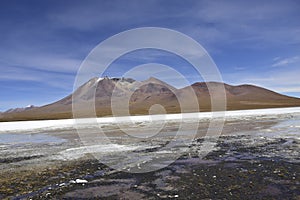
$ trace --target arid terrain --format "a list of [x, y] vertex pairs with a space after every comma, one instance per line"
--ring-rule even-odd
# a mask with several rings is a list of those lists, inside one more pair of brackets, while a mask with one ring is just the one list
[[[225, 105], [213, 108], [213, 111], [220, 110], [237, 110], [248, 109], [271, 108], [289, 107], [300, 106], [300, 99], [279, 94], [263, 88], [252, 85], [242, 85], [234, 86], [222, 83], [214, 82], [198, 82], [186, 87], [178, 89], [164, 82], [152, 77], [142, 82], [127, 78], [94, 78], [90, 80], [77, 89], [74, 93], [58, 101], [51, 104], [39, 107], [31, 107], [23, 109], [13, 109], [0, 114], [0, 121], [35, 120], [72, 118], [72, 106], [73, 100], [76, 104], [77, 117], [95, 117], [92, 112], [94, 108], [98, 117], [108, 116], [112, 116], [112, 106], [114, 109], [114, 116], [139, 115], [149, 114], [180, 113], [211, 111], [211, 94], [215, 94], [214, 99], [223, 94], [224, 99], [220, 96], [220, 103]], [[156, 104], [162, 105], [163, 109], [155, 108], [151, 110], [151, 107]]]

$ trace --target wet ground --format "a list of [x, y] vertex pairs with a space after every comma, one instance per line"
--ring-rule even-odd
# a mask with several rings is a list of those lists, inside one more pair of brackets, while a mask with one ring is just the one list
[[[145, 139], [133, 140], [121, 134], [112, 126], [106, 127], [111, 131], [113, 146], [97, 146], [96, 150], [102, 149], [100, 162], [96, 157], [94, 148], [84, 149], [80, 147], [80, 138], [71, 130], [50, 131], [46, 132], [6, 133], [11, 136], [2, 135], [3, 139], [0, 145], [0, 170], [1, 174], [0, 187], [0, 199], [7, 199], [242, 199], [300, 199], [300, 119], [299, 115], [289, 115], [272, 118], [253, 118], [227, 121], [221, 137], [202, 138], [204, 125], [199, 127], [197, 138], [184, 137], [184, 141], [188, 140], [187, 148], [177, 145], [172, 146], [172, 151], [157, 151], [173, 137], [173, 133], [177, 128], [177, 124], [170, 124], [163, 130], [166, 134], [150, 142]], [[213, 148], [203, 154], [202, 144], [214, 143]], [[151, 169], [149, 166], [164, 167], [158, 170], [144, 173], [130, 173]], [[115, 163], [123, 163], [123, 165], [113, 165], [121, 168], [121, 172], [102, 163], [110, 164]], [[122, 158], [127, 158], [131, 151], [140, 157], [135, 161], [131, 156], [129, 161]], [[172, 164], [166, 165], [173, 159], [172, 155], [178, 155]]]

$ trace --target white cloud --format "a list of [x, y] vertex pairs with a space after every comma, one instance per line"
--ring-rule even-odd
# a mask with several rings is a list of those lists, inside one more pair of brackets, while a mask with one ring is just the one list
[[[57, 12], [53, 12], [48, 14], [48, 18], [57, 28], [62, 29], [70, 28], [75, 30], [86, 31], [90, 31], [99, 28], [113, 29], [114, 27], [118, 27], [122, 26], [126, 27], [132, 24], [142, 23], [149, 20], [149, 19], [153, 20], [161, 18], [161, 15], [155, 15], [155, 13], [159, 11], [158, 7], [161, 1], [144, 1], [142, 2], [138, 1], [134, 2], [134, 1], [129, 2], [125, 1], [94, 1], [92, 2], [82, 2], [78, 4], [74, 4], [64, 8], [64, 9]], [[165, 17], [169, 15], [166, 12]]]
[[[281, 65], [283, 71], [262, 72], [267, 68], [255, 68], [252, 73], [240, 66], [252, 64], [251, 60], [236, 61], [232, 68], [225, 69], [228, 71], [234, 71], [234, 74], [224, 75], [225, 81], [236, 84], [251, 83], [282, 92], [299, 90], [299, 70], [289, 70], [289, 66], [300, 62], [300, 56], [285, 58], [284, 48], [294, 51], [298, 48], [300, 40], [299, 15], [299, 2], [290, 0], [273, 3], [269, 1], [192, 1], [185, 2], [181, 1], [170, 1], [153, 0], [144, 2], [136, 1], [114, 1], [74, 2], [57, 6], [53, 4], [43, 11], [39, 18], [29, 17], [20, 22], [19, 18], [15, 21], [14, 16], [8, 16], [12, 19], [4, 19], [1, 34], [2, 41], [0, 49], [0, 80], [25, 80], [48, 84], [55, 88], [72, 89], [74, 75], [83, 59], [98, 42], [121, 31], [142, 26], [157, 26], [175, 29], [192, 37], [201, 43], [210, 53], [230, 51], [234, 54], [240, 50], [268, 48], [283, 53], [273, 61], [273, 70], [281, 70]], [[190, 56], [200, 56], [189, 47], [185, 47]], [[152, 54], [142, 58], [151, 62], [156, 55]], [[170, 39], [170, 45], [176, 48], [181, 48], [183, 44], [173, 44]], [[107, 59], [111, 56], [115, 49], [107, 53]], [[265, 51], [265, 59], [269, 59], [269, 51]], [[135, 38], [142, 41], [143, 36]], [[119, 48], [117, 43], [114, 48]], [[256, 53], [252, 53], [254, 58]]]
[[273, 61], [277, 61], [282, 58], [278, 56], [278, 57], [273, 58]]
[[300, 93], [300, 86], [291, 86], [289, 87], [275, 87], [274, 89], [279, 92], [288, 93]]
[[[37, 70], [33, 69], [12, 66], [8, 65], [4, 65], [0, 62], [0, 67], [1, 71], [0, 76], [0, 80], [9, 81], [27, 81], [36, 82], [41, 84], [46, 85], [66, 91], [71, 91], [72, 89], [73, 82], [74, 78], [74, 75], [66, 73], [61, 73]], [[16, 86], [5, 85], [1, 87], [8, 87], [13, 90], [17, 90], [19, 89], [14, 87]]]
[[277, 92], [283, 93], [296, 92], [300, 92], [300, 84], [299, 79], [300, 69], [296, 69], [298, 70], [285, 71], [279, 70], [273, 70], [265, 72], [260, 73], [248, 72], [239, 72], [227, 74], [223, 74], [223, 78], [227, 83], [235, 85], [244, 84], [251, 84], [267, 88]]
[[[219, 37], [215, 37], [215, 44], [220, 43], [228, 43], [237, 45], [241, 45], [241, 42], [249, 42], [247, 48], [259, 48], [270, 47], [270, 45], [294, 44], [300, 41], [299, 35], [300, 33], [299, 25], [295, 25], [295, 13], [297, 13], [299, 9], [299, 4], [294, 1], [290, 1], [271, 3], [268, 1], [215, 1], [199, 1], [199, 5], [190, 10], [198, 15], [196, 18], [199, 22], [196, 26], [193, 23], [192, 28], [204, 29], [205, 30], [212, 27], [216, 27], [214, 35]], [[201, 26], [201, 22], [205, 24]], [[198, 37], [202, 37], [199, 33]]]
[[22, 52], [16, 52], [9, 54], [10, 53], [2, 54], [0, 56], [0, 69], [6, 66], [18, 66], [19, 68], [30, 69], [35, 69], [45, 71], [56, 72], [60, 72], [75, 73], [78, 69], [82, 61], [80, 59], [68, 58], [69, 57], [63, 55], [35, 53], [30, 54]]
[[287, 65], [295, 63], [299, 61], [300, 61], [300, 57], [299, 56], [295, 56], [293, 57], [282, 59], [277, 59], [277, 61], [271, 66], [276, 67], [287, 66]]

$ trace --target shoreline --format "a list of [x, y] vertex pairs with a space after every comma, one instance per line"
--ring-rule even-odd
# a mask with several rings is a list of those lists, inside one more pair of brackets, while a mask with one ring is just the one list
[[300, 107], [290, 107], [286, 108], [272, 108], [262, 109], [240, 110], [216, 112], [209, 112], [187, 113], [176, 114], [154, 115], [127, 116], [125, 117], [109, 117], [91, 118], [69, 119], [45, 120], [23, 121], [0, 122], [0, 134], [13, 131], [17, 131], [36, 130], [41, 129], [54, 130], [62, 128], [73, 128], [77, 125], [78, 126], [83, 126], [97, 123], [98, 124], [104, 124], [108, 123], [112, 124], [134, 122], [134, 123], [141, 122], [148, 122], [164, 120], [168, 121], [191, 120], [208, 120], [213, 117], [226, 120], [238, 117], [266, 116], [279, 115], [300, 113]]

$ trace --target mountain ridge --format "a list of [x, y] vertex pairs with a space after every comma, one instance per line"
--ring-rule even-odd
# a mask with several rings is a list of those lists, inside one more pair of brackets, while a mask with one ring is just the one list
[[[180, 88], [176, 88], [154, 77], [151, 77], [143, 81], [137, 81], [131, 78], [124, 78], [94, 77], [79, 87], [71, 94], [53, 103], [38, 107], [33, 107], [29, 109], [0, 113], [0, 121], [32, 120], [72, 118], [72, 102], [77, 103], [76, 110], [80, 113], [80, 117], [95, 117], [87, 111], [93, 101], [97, 117], [107, 116], [111, 116], [113, 111], [117, 115], [121, 116], [128, 115], [141, 115], [148, 114], [152, 106], [156, 104], [162, 105], [165, 113], [196, 112], [211, 111], [211, 93], [222, 94], [220, 88], [224, 88], [226, 96], [226, 106], [227, 110], [241, 110], [246, 109], [269, 108], [300, 106], [300, 99], [295, 97], [286, 96], [264, 88], [248, 84], [236, 85], [236, 86], [224, 83], [216, 82], [197, 82], [185, 87]], [[122, 106], [128, 104], [128, 108]], [[192, 97], [196, 94], [196, 99]], [[95, 96], [95, 101], [92, 100]], [[111, 109], [113, 104], [114, 109]]]

